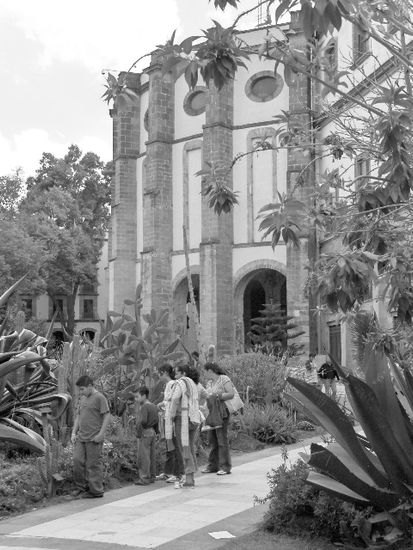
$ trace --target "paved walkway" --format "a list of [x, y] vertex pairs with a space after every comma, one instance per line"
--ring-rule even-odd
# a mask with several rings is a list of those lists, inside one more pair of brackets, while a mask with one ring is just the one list
[[[132, 486], [108, 492], [102, 500], [76, 500], [37, 510], [12, 519], [0, 521], [0, 550], [109, 550], [155, 548], [163, 550], [212, 550], [220, 547], [226, 541], [213, 539], [211, 532], [228, 531], [236, 537], [253, 531], [263, 516], [264, 506], [254, 506], [254, 496], [263, 497], [268, 491], [266, 473], [282, 463], [281, 448], [277, 447], [259, 452], [235, 457], [233, 472], [231, 476], [201, 475], [197, 477], [195, 489], [183, 489], [177, 490], [170, 486], [158, 483], [148, 488]], [[288, 447], [289, 460], [294, 461], [311, 441], [306, 439], [305, 443], [299, 443]]]

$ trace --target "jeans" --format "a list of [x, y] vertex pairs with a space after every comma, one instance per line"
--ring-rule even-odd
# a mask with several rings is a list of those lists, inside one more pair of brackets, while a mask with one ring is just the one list
[[143, 431], [142, 437], [138, 439], [137, 465], [139, 472], [139, 477], [141, 481], [148, 484], [152, 481], [154, 481], [156, 476], [156, 465], [155, 442], [156, 437], [155, 432], [152, 428]]
[[199, 424], [194, 424], [189, 421], [188, 437], [189, 435], [189, 452], [187, 457], [184, 457], [182, 442], [182, 420], [181, 416], [177, 416], [174, 423], [175, 437], [176, 439], [173, 441], [175, 446], [175, 451], [179, 451], [177, 454], [183, 457], [184, 471], [185, 474], [194, 474], [197, 470], [197, 464], [195, 443], [196, 441], [197, 433], [199, 429]]
[[330, 397], [331, 397], [335, 400], [337, 396], [337, 383], [336, 379], [325, 379], [324, 378], [323, 383], [325, 390], [325, 394]]
[[85, 442], [77, 440], [75, 444], [73, 457], [74, 479], [76, 486], [83, 491], [89, 490], [89, 492], [95, 495], [100, 495], [104, 493], [103, 480], [103, 466], [102, 453], [103, 443], [96, 443], [91, 441]]
[[222, 428], [213, 429], [209, 431], [209, 442], [210, 450], [208, 462], [208, 469], [214, 472], [221, 470], [226, 472], [230, 472], [232, 467], [228, 437], [228, 430], [230, 415], [227, 415], [223, 420]]

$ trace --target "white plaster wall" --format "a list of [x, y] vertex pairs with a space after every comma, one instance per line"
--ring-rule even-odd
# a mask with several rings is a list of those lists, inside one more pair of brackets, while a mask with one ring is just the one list
[[149, 100], [149, 91], [145, 91], [141, 96], [140, 99], [140, 140], [139, 151], [141, 152], [145, 151], [146, 147], [145, 143], [148, 139], [148, 133], [144, 125], [144, 117], [146, 112], [148, 108]]
[[[235, 164], [233, 171], [233, 190], [238, 192], [237, 198], [239, 204], [234, 207], [234, 244], [248, 243], [248, 227], [247, 222], [248, 216], [247, 193], [247, 186], [248, 164], [251, 158], [249, 155], [244, 157]], [[267, 177], [272, 170], [272, 152], [266, 152], [254, 153], [253, 158], [253, 162], [255, 175], [254, 188], [254, 195], [257, 190], [257, 198], [255, 211], [257, 214], [260, 207], [273, 201], [278, 201], [277, 195], [273, 196], [273, 190], [272, 179]], [[276, 190], [282, 194], [286, 192], [287, 156], [287, 150], [278, 150], [276, 156]], [[248, 135], [253, 128], [245, 128], [234, 131], [233, 136], [233, 148], [234, 156], [240, 153], [244, 153], [248, 151]], [[261, 242], [261, 234], [256, 233], [256, 242]], [[267, 124], [256, 128], [277, 128]], [[260, 223], [256, 221], [256, 228]]]
[[140, 258], [140, 255], [143, 250], [143, 164], [146, 157], [141, 157], [137, 159], [136, 170], [137, 199], [136, 204], [136, 209], [137, 213], [136, 217], [137, 227], [137, 248], [136, 252], [137, 258]]
[[190, 206], [189, 209], [189, 248], [199, 248], [201, 240], [201, 225], [200, 221], [202, 216], [201, 178], [195, 174], [201, 169], [201, 164], [202, 152], [200, 148], [198, 149], [187, 151], [188, 173], [188, 201]]
[[[185, 260], [185, 256], [182, 252], [182, 254], [176, 254], [172, 256], [172, 280], [186, 267]], [[191, 266], [199, 265], [200, 261], [200, 257], [199, 252], [195, 252], [189, 254], [190, 267]]]
[[286, 247], [283, 243], [276, 246], [274, 252], [271, 246], [256, 246], [237, 248], [233, 248], [233, 276], [237, 273], [240, 268], [249, 263], [256, 260], [275, 260], [286, 266]]
[[247, 63], [248, 71], [241, 68], [237, 74], [234, 86], [234, 126], [249, 124], [253, 124], [260, 121], [271, 121], [274, 115], [280, 114], [281, 109], [288, 110], [289, 98], [289, 94], [288, 87], [284, 84], [281, 92], [275, 99], [265, 102], [256, 102], [249, 99], [245, 93], [245, 86], [250, 77], [256, 73], [267, 70], [273, 72], [274, 70], [274, 62], [270, 61], [259, 60], [257, 56], [255, 56]]
[[43, 294], [43, 295], [37, 297], [36, 308], [36, 317], [39, 319], [48, 319], [49, 317], [49, 298], [47, 294]]
[[173, 250], [183, 250], [183, 229], [182, 231], [183, 223], [183, 151], [184, 143], [179, 143], [174, 145], [172, 150], [173, 168]]
[[[189, 90], [188, 85], [183, 75], [175, 82], [175, 139], [179, 139], [190, 136], [202, 133], [202, 127], [205, 122], [205, 113], [195, 116], [191, 116], [186, 113], [183, 107], [185, 97]], [[204, 83], [201, 80], [198, 85], [203, 87]]]

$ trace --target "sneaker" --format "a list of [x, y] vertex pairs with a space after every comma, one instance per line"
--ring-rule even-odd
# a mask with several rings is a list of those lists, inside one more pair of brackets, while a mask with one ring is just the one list
[[103, 493], [97, 494], [92, 493], [88, 492], [82, 494], [81, 498], [86, 499], [98, 498], [102, 498], [103, 497]]
[[174, 483], [174, 487], [175, 489], [179, 489], [183, 487], [184, 484], [182, 480], [178, 480], [180, 481], [175, 481]]
[[217, 473], [218, 476], [230, 475], [232, 473], [229, 471], [219, 470]]
[[151, 483], [149, 482], [141, 480], [143, 479], [139, 479], [134, 482], [134, 485], [143, 486], [147, 486]]
[[181, 476], [170, 476], [166, 479], [166, 483], [174, 483], [181, 482], [182, 478]]
[[83, 494], [87, 492], [85, 489], [79, 489], [81, 488], [73, 490], [70, 494], [71, 497], [79, 497]]
[[170, 477], [167, 474], [163, 473], [162, 473], [155, 477], [156, 481], [165, 481]]

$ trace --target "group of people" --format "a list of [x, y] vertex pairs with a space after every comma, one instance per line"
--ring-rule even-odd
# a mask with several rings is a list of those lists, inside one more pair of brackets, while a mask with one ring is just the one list
[[[145, 385], [135, 391], [135, 412], [134, 416], [137, 442], [137, 469], [139, 474], [135, 484], [145, 486], [160, 480], [174, 484], [176, 488], [195, 487], [194, 475], [197, 470], [197, 448], [201, 431], [207, 431], [209, 448], [208, 462], [201, 473], [222, 476], [231, 474], [231, 460], [228, 433], [231, 407], [230, 403], [237, 393], [230, 379], [216, 362], [207, 362], [203, 367], [206, 383], [205, 388], [200, 382], [200, 369], [190, 364], [179, 364], [173, 368], [169, 363], [158, 368], [160, 391], [151, 392]], [[72, 434], [74, 474], [77, 489], [71, 494], [85, 498], [98, 498], [104, 495], [102, 449], [106, 431], [111, 419], [107, 399], [94, 387], [92, 379], [86, 375], [79, 378], [76, 383], [79, 390], [80, 399]], [[156, 444], [157, 440], [164, 441], [166, 458], [163, 471], [156, 476]]]
[[309, 383], [316, 386], [328, 396], [336, 400], [337, 394], [337, 383], [340, 379], [338, 374], [332, 363], [328, 358], [321, 356], [322, 358], [321, 364], [317, 365], [316, 362], [317, 355], [310, 352], [309, 357], [305, 364], [306, 370], [306, 378]]

